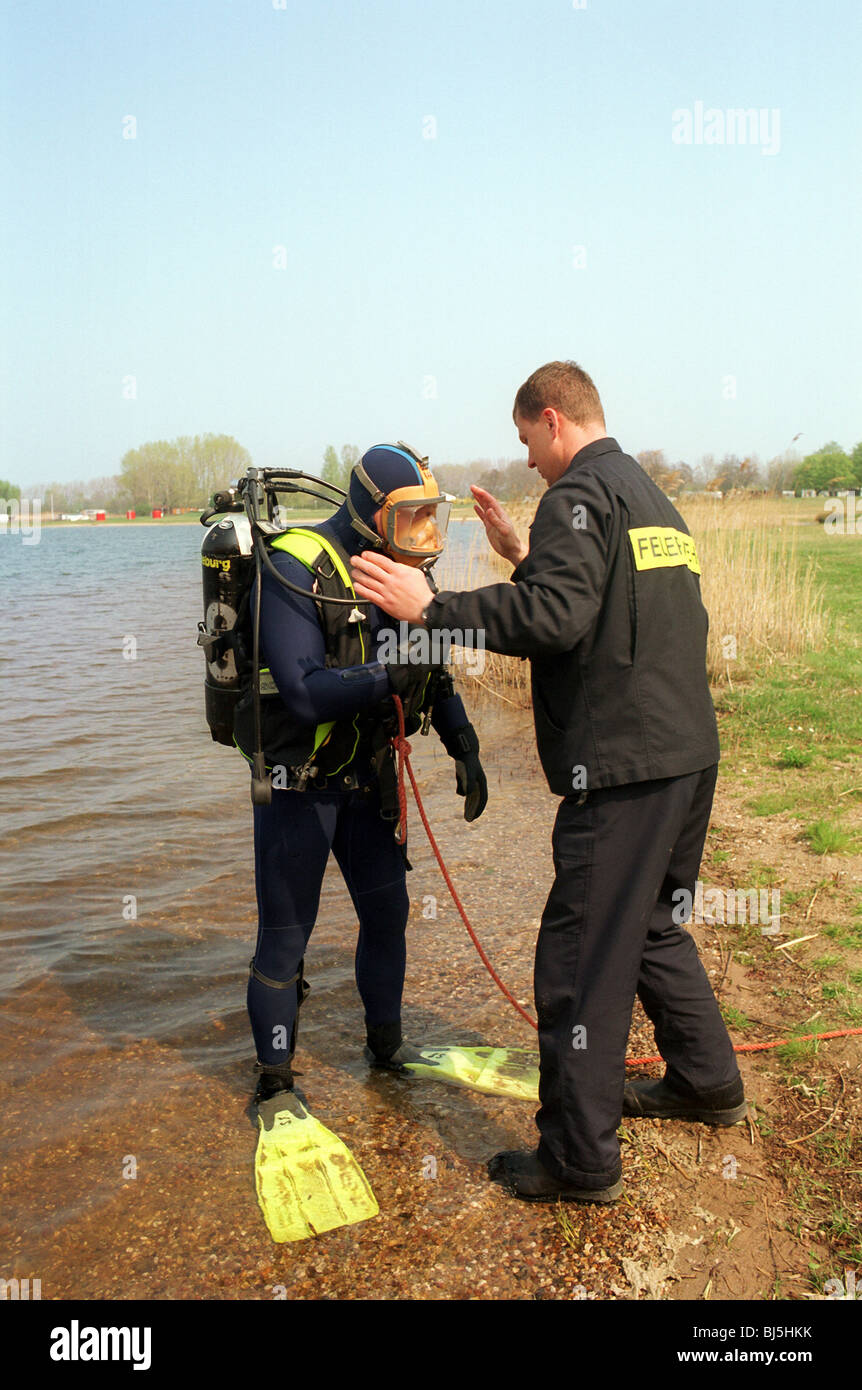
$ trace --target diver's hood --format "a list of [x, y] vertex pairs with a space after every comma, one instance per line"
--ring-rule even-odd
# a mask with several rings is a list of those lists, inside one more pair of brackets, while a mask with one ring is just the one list
[[[396, 445], [379, 445], [368, 451], [352, 470], [347, 502], [353, 528], [375, 548], [384, 549], [396, 560], [416, 566], [437, 560], [444, 548], [452, 499], [441, 493], [426, 460], [400, 440]], [[372, 525], [373, 514], [381, 509], [380, 534]]]

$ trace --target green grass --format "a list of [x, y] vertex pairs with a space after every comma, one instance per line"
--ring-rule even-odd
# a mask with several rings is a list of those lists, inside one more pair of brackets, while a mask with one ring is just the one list
[[804, 892], [801, 890], [782, 889], [782, 905], [784, 909], [791, 907], [805, 897]]
[[[858, 1215], [854, 1212], [845, 1210], [841, 1205], [833, 1209], [825, 1229], [826, 1233], [836, 1242], [841, 1259], [858, 1268], [862, 1261], [862, 1237], [860, 1237]], [[859, 1281], [857, 1274], [857, 1289]]]
[[[812, 1288], [822, 1293], [825, 1278], [843, 1277], [843, 1266], [862, 1268], [862, 1242], [857, 1212], [860, 1159], [853, 1151], [846, 1109], [840, 1109], [821, 1133], [812, 1134], [830, 1115], [839, 1094], [834, 1059], [840, 1045], [801, 1037], [862, 1025], [862, 894], [853, 917], [854, 866], [849, 860], [835, 877], [814, 855], [858, 853], [862, 846], [858, 823], [862, 786], [859, 758], [862, 731], [862, 536], [831, 536], [814, 526], [798, 528], [800, 562], [814, 561], [831, 627], [825, 647], [797, 658], [763, 664], [746, 678], [714, 692], [722, 747], [721, 779], [747, 810], [743, 824], [719, 830], [709, 842], [704, 867], [721, 872], [722, 879], [759, 887], [780, 883], [784, 938], [817, 935], [796, 951], [781, 951], [746, 924], [723, 931], [725, 949], [732, 944], [737, 961], [765, 965], [763, 995], [784, 1023], [776, 1034], [791, 1040], [766, 1055], [756, 1072], [772, 1108], [752, 1119], [765, 1142], [805, 1137], [804, 1144], [772, 1154], [787, 1184], [788, 1215], [797, 1229], [801, 1268], [810, 1249]], [[770, 853], [756, 838], [775, 838], [759, 818], [782, 815], [799, 823], [801, 841], [794, 856], [776, 857], [777, 870], [752, 858]], [[736, 1040], [744, 1038], [752, 1023], [741, 1009], [724, 1004], [720, 1011]], [[779, 1094], [792, 1085], [804, 1127], [794, 1130]]]
[[[787, 1043], [775, 1050], [775, 1055], [782, 1063], [788, 1066], [814, 1058], [819, 1052], [821, 1043], [815, 1038], [804, 1040], [800, 1038], [791, 1038]], [[831, 1031], [818, 1027], [816, 1031]], [[801, 1027], [795, 1031], [804, 1032], [805, 1028]], [[794, 1080], [800, 1080], [796, 1076]]]
[[[862, 928], [849, 925], [830, 924], [830, 925], [820, 928], [821, 934], [833, 941], [835, 945], [843, 949], [859, 949], [862, 945]], [[862, 985], [862, 978], [853, 982]]]
[[[723, 743], [723, 772], [741, 778], [743, 768], [765, 772], [768, 784], [759, 783], [757, 801], [772, 793], [776, 801], [763, 803], [754, 813], [764, 816], [792, 806], [782, 798], [795, 797], [797, 806], [824, 816], [835, 808], [835, 797], [847, 792], [841, 802], [847, 803], [862, 780], [858, 772], [858, 749], [862, 742], [862, 604], [862, 536], [826, 536], [821, 529], [807, 528], [799, 537], [799, 555], [802, 563], [813, 557], [819, 582], [825, 585], [827, 609], [834, 623], [831, 639], [823, 650], [792, 661], [764, 666], [751, 682], [719, 690], [716, 701]], [[849, 764], [843, 771], [830, 765], [846, 759]]]
[[825, 955], [827, 956], [819, 957], [811, 962], [809, 968], [819, 972], [823, 972], [835, 968], [841, 964], [840, 958], [835, 956]]
[[852, 835], [840, 825], [822, 818], [807, 827], [804, 834], [813, 852], [820, 855], [831, 853], [841, 853], [853, 848], [854, 842]]
[[192, 512], [175, 516], [169, 515], [159, 518], [154, 518], [147, 512], [138, 514], [134, 520], [127, 520], [123, 514], [109, 514], [104, 522], [89, 521], [73, 522], [48, 521], [42, 520], [41, 527], [73, 527], [79, 529], [86, 529], [90, 527], [96, 529], [114, 525], [135, 526], [145, 525], [150, 526], [159, 526], [165, 524], [199, 524], [199, 514]]
[[751, 1021], [745, 1013], [728, 1004], [721, 1004], [721, 1012], [724, 1019], [729, 1028], [733, 1028], [739, 1030], [743, 1030], [751, 1026]]
[[774, 886], [778, 878], [778, 872], [774, 866], [754, 862], [751, 866], [748, 875], [748, 886], [756, 888], [764, 888]]
[[784, 792], [766, 792], [747, 802], [746, 807], [755, 817], [764, 817], [794, 810], [796, 806], [796, 799], [792, 794]]
[[821, 995], [824, 1000], [833, 1000], [840, 997], [848, 992], [848, 986], [840, 983], [826, 983], [821, 988]]
[[806, 768], [812, 763], [814, 756], [812, 751], [792, 747], [788, 747], [779, 754], [775, 761], [777, 766], [783, 768]]

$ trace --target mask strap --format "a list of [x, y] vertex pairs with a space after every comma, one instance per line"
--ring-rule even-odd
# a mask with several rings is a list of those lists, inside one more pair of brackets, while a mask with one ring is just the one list
[[397, 447], [402, 449], [409, 454], [418, 465], [422, 468], [427, 469], [429, 460], [427, 456], [423, 457], [418, 454], [412, 447], [403, 440], [397, 441]]
[[361, 484], [371, 496], [373, 501], [379, 506], [385, 501], [386, 495], [372, 480], [360, 461], [353, 466], [353, 472]]
[[369, 528], [356, 511], [348, 495], [347, 502], [348, 511], [351, 517], [351, 526], [361, 535], [366, 539], [369, 540], [374, 548], [381, 549], [385, 546], [382, 539], [376, 532]]
[[[380, 536], [365, 523], [356, 510], [352, 502], [348, 491], [346, 500], [348, 511], [351, 517], [351, 525], [361, 536], [371, 542], [372, 546], [377, 549], [383, 549], [384, 543]], [[359, 461], [353, 466], [353, 472], [361, 485], [370, 495], [374, 503], [379, 507], [385, 502], [386, 495], [378, 488]]]

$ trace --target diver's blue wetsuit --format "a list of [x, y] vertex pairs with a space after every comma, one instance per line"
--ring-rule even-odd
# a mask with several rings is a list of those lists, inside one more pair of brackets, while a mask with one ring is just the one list
[[[393, 821], [381, 819], [379, 789], [368, 748], [361, 746], [349, 770], [354, 786], [327, 791], [273, 789], [271, 804], [254, 807], [255, 861], [259, 923], [253, 973], [248, 985], [248, 1009], [259, 1062], [274, 1067], [288, 1062], [297, 1010], [297, 975], [316, 919], [324, 872], [330, 850], [334, 853], [360, 921], [354, 968], [367, 1026], [385, 1025], [399, 1021], [406, 960], [405, 933], [408, 911], [404, 857], [395, 840]], [[287, 591], [264, 571], [261, 601], [261, 650], [292, 719], [309, 726], [351, 716], [386, 699], [393, 693], [385, 667], [376, 660], [344, 671], [326, 666], [326, 646], [314, 601]], [[436, 700], [430, 722], [443, 739], [469, 722], [460, 698], [452, 695]], [[351, 555], [367, 547], [343, 509], [322, 525], [304, 528], [325, 533]], [[273, 563], [287, 579], [307, 590], [312, 578], [302, 562], [283, 552], [272, 552]], [[393, 622], [371, 605], [371, 632], [375, 651], [379, 630]]]

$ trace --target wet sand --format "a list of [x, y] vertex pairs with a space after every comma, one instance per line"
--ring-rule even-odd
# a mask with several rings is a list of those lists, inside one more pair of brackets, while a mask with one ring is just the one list
[[[375, 1219], [307, 1241], [278, 1247], [270, 1240], [256, 1201], [252, 1167], [257, 1131], [249, 1107], [253, 1056], [240, 971], [229, 981], [230, 1008], [212, 1008], [204, 982], [175, 978], [186, 1026], [174, 1038], [135, 1036], [135, 972], [127, 982], [130, 1037], [100, 1037], [100, 1004], [83, 979], [73, 988], [43, 975], [18, 994], [16, 1013], [28, 1020], [26, 1037], [12, 1027], [3, 1036], [3, 1075], [15, 1077], [0, 1093], [7, 1160], [3, 1176], [1, 1249], [8, 1274], [42, 1279], [42, 1298], [273, 1298], [282, 1284], [288, 1298], [566, 1298], [588, 1281], [589, 1264], [566, 1245], [552, 1210], [517, 1204], [487, 1180], [484, 1161], [499, 1149], [534, 1144], [533, 1105], [490, 1097], [428, 1081], [371, 1073], [362, 1059], [362, 1013], [352, 974], [356, 919], [333, 864], [329, 908], [316, 927], [306, 964], [313, 990], [303, 1010], [297, 1055], [298, 1084], [315, 1116], [344, 1139], [366, 1172], [382, 1210]], [[435, 740], [414, 737], [415, 762], [435, 833], [486, 951], [517, 998], [531, 1007], [532, 950], [551, 871], [549, 840], [555, 802], [545, 790], [537, 767], [529, 717], [490, 707], [482, 720], [491, 799], [483, 817], [471, 827], [462, 822], [451, 763]], [[498, 992], [478, 957], [450, 900], [411, 803], [409, 953], [404, 1015], [405, 1035], [412, 1041], [534, 1047], [535, 1036]], [[244, 915], [250, 945], [254, 934], [253, 879], [243, 864], [220, 879], [209, 922], [196, 892], [150, 926], [152, 955], [203, 939], [211, 928]], [[630, 1249], [650, 1217], [628, 1211], [593, 1214], [591, 1223], [625, 1227]], [[43, 1045], [53, 1054], [50, 1068], [33, 1073], [25, 1064]], [[422, 918], [430, 894], [437, 898], [437, 920]]]

